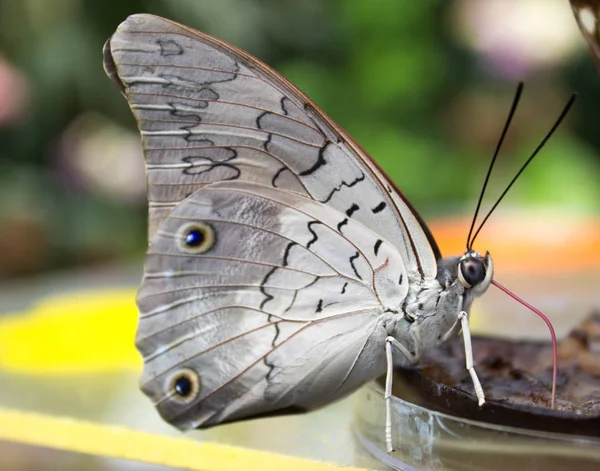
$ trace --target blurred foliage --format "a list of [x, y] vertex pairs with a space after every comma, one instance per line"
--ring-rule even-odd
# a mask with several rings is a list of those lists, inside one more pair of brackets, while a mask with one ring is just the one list
[[[460, 37], [459, 12], [485, 0], [442, 1], [350, 0], [287, 0], [222, 0], [213, 3], [190, 0], [125, 0], [109, 3], [86, 0], [10, 0], [0, 3], [0, 58], [16, 70], [27, 87], [20, 114], [0, 125], [0, 218], [5, 221], [0, 228], [0, 278], [47, 269], [106, 262], [140, 255], [145, 245], [145, 201], [90, 183], [78, 166], [79, 155], [91, 146], [79, 145], [88, 135], [72, 139], [76, 121], [93, 114], [104, 131], [96, 134], [93, 158], [82, 158], [86, 166], [100, 165], [103, 155], [115, 176], [122, 174], [132, 135], [137, 140], [134, 121], [124, 100], [102, 70], [101, 47], [117, 26], [130, 13], [146, 12], [164, 16], [227, 40], [269, 63], [304, 90], [378, 160], [425, 216], [471, 210], [511, 102], [517, 80], [494, 69], [483, 53]], [[536, 205], [595, 211], [599, 210], [600, 134], [596, 132], [597, 105], [600, 101], [600, 81], [579, 37], [571, 55], [530, 69], [520, 77], [528, 85], [492, 184], [492, 193], [497, 195], [549, 128], [572, 90], [580, 92], [583, 98], [541, 157], [512, 192], [507, 205]], [[576, 28], [566, 0], [547, 0], [565, 3], [564, 24]], [[107, 144], [98, 150], [98, 141]]]

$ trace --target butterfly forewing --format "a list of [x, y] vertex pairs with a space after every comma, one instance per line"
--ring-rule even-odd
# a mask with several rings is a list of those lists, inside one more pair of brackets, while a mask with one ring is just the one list
[[292, 84], [253, 57], [221, 41], [172, 22], [149, 15], [134, 15], [121, 25], [105, 47], [105, 69], [123, 91], [136, 118], [143, 139], [148, 185], [150, 242], [138, 302], [140, 317], [136, 343], [145, 360], [141, 388], [151, 397], [164, 419], [182, 428], [210, 425], [258, 414], [297, 407], [308, 408], [329, 402], [384, 372], [386, 330], [378, 320], [383, 313], [398, 313], [411, 283], [429, 283], [435, 280], [437, 248], [417, 215], [364, 151]]
[[401, 253], [411, 277], [434, 278], [436, 274], [436, 257], [417, 218], [367, 155], [336, 125], [304, 95], [280, 75], [248, 54], [221, 41], [164, 19], [148, 15], [134, 15], [121, 25], [110, 41], [107, 67], [123, 88], [142, 133], [148, 176], [149, 216], [149, 234], [151, 238], [158, 224], [174, 206], [197, 189], [209, 183], [226, 180], [245, 180], [301, 193], [331, 206], [368, 226], [396, 246]]

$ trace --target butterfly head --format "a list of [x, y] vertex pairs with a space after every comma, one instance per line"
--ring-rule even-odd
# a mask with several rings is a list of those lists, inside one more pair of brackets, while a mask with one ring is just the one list
[[475, 297], [481, 296], [488, 288], [493, 278], [493, 261], [488, 251], [483, 257], [477, 252], [469, 249], [464, 255], [459, 258], [458, 265], [457, 275], [460, 282], [464, 287], [467, 290]]

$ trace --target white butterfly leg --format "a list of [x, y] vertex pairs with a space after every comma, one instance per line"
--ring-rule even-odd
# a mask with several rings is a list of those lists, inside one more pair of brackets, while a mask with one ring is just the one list
[[391, 400], [392, 394], [393, 364], [393, 347], [396, 347], [412, 364], [413, 360], [417, 355], [410, 352], [408, 349], [392, 336], [388, 336], [385, 342], [387, 369], [384, 396], [386, 403], [385, 436], [386, 445], [388, 453], [392, 453], [394, 450], [392, 442], [392, 408]]
[[[471, 377], [475, 392], [478, 399], [478, 405], [480, 406], [485, 403], [485, 396], [479, 379], [474, 368], [471, 337], [467, 313], [461, 309], [459, 312], [456, 322], [449, 331], [445, 334], [440, 343], [444, 342], [454, 335], [456, 325], [460, 321], [463, 338], [463, 342], [465, 350], [465, 354], [466, 368]], [[459, 305], [462, 309], [462, 298]]]
[[480, 382], [473, 364], [473, 357], [470, 331], [467, 312], [463, 311], [459, 311], [458, 317], [461, 323], [463, 337], [463, 341], [465, 350], [466, 368], [470, 375], [472, 380], [476, 395], [478, 399], [478, 405], [481, 406], [485, 403], [485, 396]]

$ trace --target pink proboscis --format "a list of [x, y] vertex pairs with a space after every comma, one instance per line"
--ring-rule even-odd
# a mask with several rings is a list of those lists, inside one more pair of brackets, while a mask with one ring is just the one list
[[556, 396], [557, 372], [557, 343], [554, 328], [549, 318], [540, 311], [497, 282], [492, 280], [492, 284], [511, 297], [538, 315], [546, 324], [550, 332], [553, 350], [553, 375], [551, 399], [551, 408], [554, 409]]

